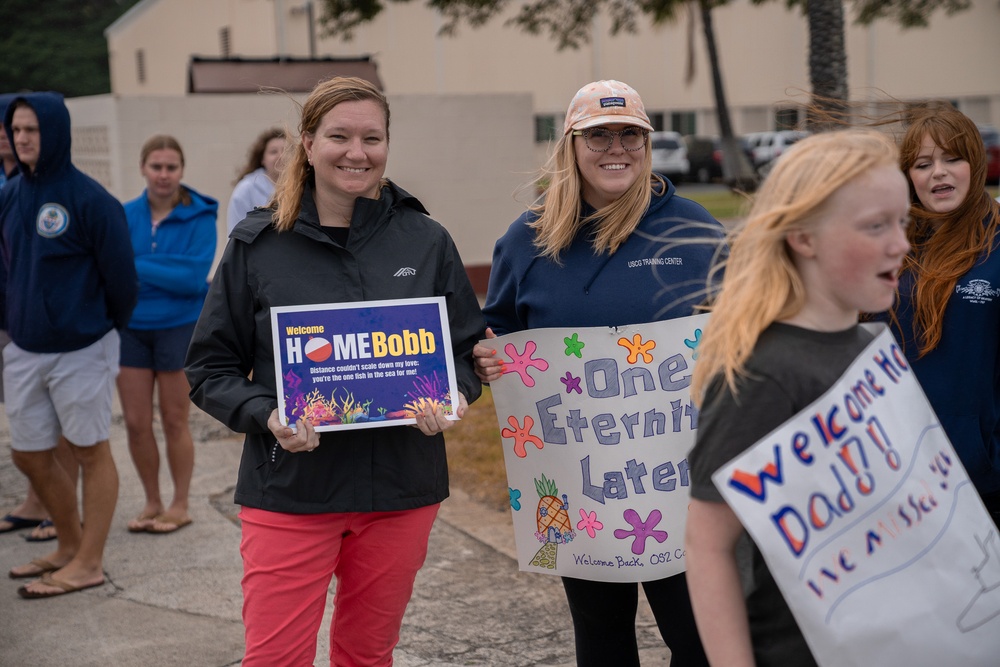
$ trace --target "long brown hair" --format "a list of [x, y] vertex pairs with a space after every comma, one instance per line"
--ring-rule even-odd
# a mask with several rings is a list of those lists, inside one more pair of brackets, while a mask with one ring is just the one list
[[248, 151], [247, 160], [239, 172], [237, 177], [233, 183], [235, 185], [244, 177], [262, 167], [262, 163], [267, 144], [274, 139], [286, 140], [286, 134], [285, 130], [279, 127], [272, 127], [261, 133], [255, 140]]
[[375, 86], [366, 80], [354, 77], [336, 77], [317, 84], [303, 105], [298, 131], [300, 136], [294, 138], [290, 149], [286, 148], [285, 158], [286, 162], [276, 185], [270, 206], [276, 208], [271, 218], [277, 231], [287, 231], [293, 227], [300, 211], [301, 201], [306, 183], [315, 184], [315, 172], [309, 163], [302, 140], [302, 136], [314, 134], [326, 114], [337, 105], [343, 102], [372, 100], [381, 107], [385, 117], [386, 138], [388, 142], [390, 113], [387, 99]]
[[[910, 184], [912, 222], [907, 232], [912, 249], [904, 262], [904, 270], [913, 273], [915, 286], [912, 294], [914, 331], [920, 358], [935, 348], [941, 341], [944, 312], [959, 278], [971, 269], [983, 253], [991, 250], [1000, 222], [1000, 207], [985, 190], [987, 159], [981, 135], [972, 120], [946, 103], [934, 103], [911, 111], [912, 119], [900, 145], [900, 165]], [[969, 191], [964, 201], [953, 212], [937, 213], [925, 209], [916, 195], [909, 173], [917, 158], [925, 135], [946, 153], [968, 162], [970, 167]], [[890, 313], [895, 322], [898, 300]]]

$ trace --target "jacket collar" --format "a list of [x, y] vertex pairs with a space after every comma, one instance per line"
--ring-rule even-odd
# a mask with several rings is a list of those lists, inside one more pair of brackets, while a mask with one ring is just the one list
[[[351, 220], [352, 238], [370, 234], [392, 209], [403, 207], [428, 215], [428, 211], [418, 199], [389, 180], [386, 186], [382, 188], [379, 199], [357, 198]], [[319, 219], [312, 184], [306, 182], [300, 204], [300, 210], [294, 228], [295, 233], [301, 233], [315, 240], [326, 243], [332, 243], [327, 235], [320, 230]], [[231, 234], [232, 238], [251, 243], [266, 229], [271, 227], [272, 209], [263, 209], [250, 212], [245, 223], [237, 226]]]

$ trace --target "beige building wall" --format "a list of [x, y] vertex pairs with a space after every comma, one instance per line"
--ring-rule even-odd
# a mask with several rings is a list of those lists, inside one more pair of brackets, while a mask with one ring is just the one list
[[[531, 139], [531, 99], [529, 94], [513, 95], [389, 95], [392, 117], [390, 153], [386, 174], [423, 202], [433, 217], [450, 230], [467, 266], [489, 265], [494, 241], [524, 209], [510, 194], [528, 177], [534, 157]], [[225, 213], [235, 177], [255, 136], [267, 126], [280, 125], [296, 130], [301, 96], [252, 95], [221, 95], [125, 97], [109, 95], [66, 100], [72, 117], [73, 161], [123, 202], [140, 195], [145, 185], [138, 168], [141, 145], [150, 136], [159, 132], [174, 135], [184, 148], [186, 161], [184, 183], [220, 201], [218, 256], [225, 243]]]
[[[638, 88], [651, 112], [689, 111], [696, 113], [699, 134], [716, 132], [709, 72], [700, 22], [695, 25], [696, 78], [689, 86], [683, 81], [687, 48], [687, 17], [683, 12], [676, 23], [651, 28], [641, 16], [639, 34], [610, 37], [607, 17], [596, 19], [589, 44], [578, 50], [557, 51], [547, 35], [531, 36], [503, 23], [515, 10], [476, 30], [462, 25], [454, 38], [437, 35], [443, 19], [419, 0], [403, 3], [389, 2], [377, 20], [358, 29], [352, 41], [319, 36], [318, 22], [314, 27], [317, 56], [373, 55], [388, 94], [531, 93], [534, 114], [562, 114], [572, 94], [585, 82], [602, 78], [620, 78]], [[299, 57], [309, 56], [309, 29], [304, 0], [143, 0], [107, 31], [114, 93], [121, 95], [176, 95], [185, 93], [189, 55], [223, 56], [218, 31], [229, 27], [231, 56], [270, 57], [279, 53]], [[850, 24], [846, 34], [850, 88], [855, 99], [868, 99], [876, 89], [900, 99], [943, 97], [955, 100], [978, 121], [1000, 124], [1000, 58], [1000, 7], [995, 0], [972, 0], [971, 9], [949, 17], [937, 11], [929, 29], [904, 30], [884, 19], [867, 28]], [[723, 73], [737, 133], [773, 128], [775, 105], [802, 103], [808, 89], [806, 20], [798, 11], [788, 11], [780, 1], [753, 7], [748, 0], [739, 0], [713, 11]], [[147, 56], [146, 82], [138, 83], [134, 53], [141, 48]]]
[[[682, 12], [677, 22], [653, 27], [640, 17], [638, 35], [609, 36], [607, 17], [595, 19], [590, 42], [578, 50], [557, 51], [548, 36], [532, 36], [504, 24], [510, 13], [476, 30], [462, 25], [454, 38], [438, 35], [443, 19], [420, 0], [389, 2], [377, 20], [358, 29], [352, 41], [321, 36], [318, 22], [312, 27], [316, 57], [371, 55], [393, 106], [393, 140], [388, 173], [425, 202], [432, 213], [451, 230], [468, 265], [488, 264], [494, 240], [524, 208], [510, 196], [547, 157], [548, 143], [535, 143], [535, 117], [551, 115], [560, 126], [569, 99], [585, 82], [605, 78], [623, 79], [639, 90], [650, 113], [662, 113], [668, 129], [672, 111], [694, 115], [697, 134], [718, 134], [710, 76], [700, 21], [694, 27], [695, 76], [691, 83], [683, 81], [688, 45], [688, 17]], [[139, 147], [147, 135], [160, 131], [176, 134], [188, 153], [187, 183], [219, 199], [224, 211], [233, 178], [252, 138], [264, 127], [284, 121], [294, 126], [297, 113], [288, 98], [265, 95], [186, 95], [190, 56], [309, 57], [310, 29], [305, 8], [310, 0], [142, 0], [107, 30], [113, 98], [71, 100], [78, 158], [119, 197], [133, 197], [143, 189], [136, 164]], [[890, 96], [904, 101], [938, 97], [952, 99], [977, 122], [1000, 125], [1000, 7], [995, 0], [973, 0], [970, 9], [950, 17], [936, 12], [928, 29], [903, 30], [885, 19], [867, 27], [848, 25], [846, 38], [851, 98], [862, 101]], [[777, 108], [802, 105], [808, 98], [806, 18], [776, 2], [753, 7], [748, 0], [737, 0], [712, 12], [734, 131], [744, 133], [775, 128]]]

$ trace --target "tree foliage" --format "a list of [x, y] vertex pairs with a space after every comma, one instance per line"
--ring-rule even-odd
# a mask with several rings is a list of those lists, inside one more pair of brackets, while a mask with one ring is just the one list
[[[507, 22], [531, 34], [547, 33], [555, 42], [558, 49], [577, 48], [589, 41], [592, 20], [603, 9], [611, 20], [611, 34], [637, 31], [639, 17], [647, 17], [655, 24], [674, 19], [681, 8], [688, 4], [689, 0], [426, 0], [426, 5], [439, 11], [444, 19], [441, 34], [452, 35], [462, 23], [474, 27], [483, 25], [506, 9], [514, 2], [520, 5], [516, 15]], [[350, 38], [357, 27], [375, 18], [385, 7], [383, 0], [321, 0], [324, 8], [320, 21], [328, 33]], [[709, 7], [724, 4], [725, 0], [708, 0]], [[411, 0], [391, 0], [395, 2], [408, 2]]]
[[[942, 10], [947, 16], [971, 7], [971, 0], [853, 0], [852, 5], [856, 16], [855, 22], [862, 25], [867, 25], [878, 19], [889, 19], [904, 28], [927, 27], [931, 16], [936, 10]], [[805, 13], [809, 0], [785, 0], [788, 7], [801, 7]], [[772, 0], [752, 0], [754, 4], [762, 4]]]
[[110, 82], [107, 45], [103, 31], [138, 0], [47, 0], [43, 3], [33, 0], [1, 0], [0, 5], [0, 92], [15, 92], [25, 90], [55, 90], [69, 97], [110, 92]]

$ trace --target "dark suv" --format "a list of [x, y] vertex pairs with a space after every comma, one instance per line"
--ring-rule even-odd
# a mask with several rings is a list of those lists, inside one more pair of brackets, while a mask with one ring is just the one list
[[714, 138], [688, 135], [684, 138], [687, 148], [687, 155], [689, 162], [689, 178], [700, 183], [708, 183], [722, 178], [722, 154], [719, 137]]

